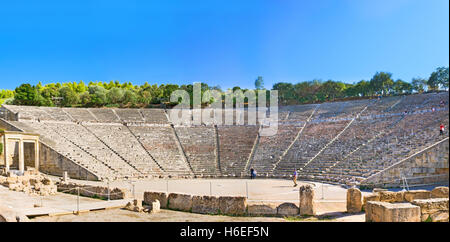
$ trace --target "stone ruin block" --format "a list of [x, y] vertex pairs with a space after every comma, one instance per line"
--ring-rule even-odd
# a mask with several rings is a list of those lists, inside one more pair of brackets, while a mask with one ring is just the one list
[[346, 198], [347, 204], [347, 212], [350, 213], [357, 213], [361, 212], [362, 208], [362, 196], [361, 191], [357, 188], [351, 188], [347, 190], [347, 200]]
[[380, 201], [383, 202], [391, 203], [402, 202], [404, 201], [404, 192], [398, 192], [386, 191], [382, 191], [380, 192], [379, 193], [380, 197]]
[[144, 201], [146, 204], [150, 204], [155, 201], [158, 200], [160, 203], [160, 208], [164, 208], [163, 209], [167, 208], [168, 202], [168, 194], [165, 192], [144, 192]]
[[430, 191], [422, 190], [413, 190], [415, 191], [410, 191], [404, 192], [404, 200], [410, 202], [417, 199], [426, 199], [431, 198], [431, 193]]
[[224, 196], [219, 198], [219, 206], [220, 212], [221, 214], [230, 215], [244, 215], [246, 212], [247, 205], [247, 201], [246, 197], [238, 197]]
[[277, 205], [272, 203], [256, 203], [254, 204], [249, 204], [247, 210], [248, 215], [257, 216], [276, 216], [277, 214]]
[[363, 198], [363, 202], [362, 209], [365, 210], [367, 203], [367, 202], [372, 201], [380, 201], [380, 197], [379, 193], [371, 193], [373, 194], [365, 195]]
[[130, 211], [138, 212], [142, 212], [144, 209], [142, 205], [142, 200], [138, 199], [134, 199], [132, 202], [128, 202], [126, 206], [125, 205], [125, 209], [126, 209]]
[[312, 186], [310, 185], [302, 185], [299, 190], [300, 194], [300, 202], [299, 207], [300, 211], [300, 215], [315, 215], [314, 196], [314, 190]]
[[193, 196], [192, 199], [192, 213], [209, 214], [218, 214], [219, 212], [219, 198], [214, 196]]
[[449, 188], [447, 187], [435, 187], [431, 192], [431, 198], [449, 198]]
[[420, 215], [420, 207], [409, 203], [393, 203], [383, 202], [369, 201], [366, 206], [365, 214], [366, 222], [421, 222]]
[[293, 203], [284, 203], [280, 205], [279, 205], [277, 209], [277, 215], [280, 216], [296, 216], [300, 214], [300, 210], [298, 206]]
[[192, 210], [192, 195], [186, 194], [170, 193], [168, 197], [168, 208], [170, 209], [189, 212]]
[[426, 221], [430, 218], [432, 222], [448, 222], [449, 220], [449, 198], [433, 198], [429, 199], [417, 199], [411, 202], [413, 204], [420, 207], [421, 211], [421, 221]]
[[155, 200], [152, 202], [147, 206], [145, 206], [143, 211], [149, 213], [156, 213], [160, 212], [160, 204], [159, 200]]

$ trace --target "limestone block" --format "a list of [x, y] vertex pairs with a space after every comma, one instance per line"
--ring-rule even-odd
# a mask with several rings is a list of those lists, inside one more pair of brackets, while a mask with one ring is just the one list
[[427, 199], [431, 197], [431, 193], [430, 191], [422, 190], [415, 190], [413, 191], [406, 191], [404, 194], [404, 200], [410, 202], [417, 199]]
[[293, 203], [283, 203], [277, 207], [277, 215], [282, 216], [295, 216], [299, 215], [300, 211], [299, 207]]
[[347, 190], [347, 212], [350, 213], [357, 213], [361, 212], [362, 208], [362, 196], [361, 191], [357, 188], [351, 188]]
[[367, 202], [372, 201], [380, 201], [380, 195], [377, 193], [373, 193], [368, 195], [367, 195], [363, 197], [363, 209], [365, 210], [367, 203]]
[[276, 204], [268, 203], [256, 203], [254, 204], [249, 204], [247, 209], [247, 213], [250, 215], [257, 216], [273, 216], [277, 215], [277, 206]]
[[379, 191], [380, 197], [380, 201], [383, 202], [393, 203], [398, 202], [403, 202], [404, 200], [404, 192], [397, 192], [385, 191], [381, 191], [380, 193]]
[[449, 188], [447, 187], [435, 187], [431, 192], [431, 198], [449, 198]]
[[221, 196], [223, 197], [219, 197], [219, 206], [220, 212], [221, 214], [232, 215], [244, 215], [246, 212], [247, 205], [247, 201], [246, 197], [241, 197]]
[[[434, 198], [430, 199], [417, 199], [411, 202], [413, 204], [420, 207], [421, 209], [421, 219], [422, 221], [426, 221], [429, 217], [434, 218], [439, 218], [436, 220], [441, 220], [443, 219], [443, 215], [440, 213], [449, 213], [449, 198]], [[436, 214], [440, 214], [441, 215], [436, 215]], [[444, 219], [445, 219], [445, 215], [444, 214]]]
[[149, 212], [152, 213], [156, 213], [160, 212], [160, 204], [159, 200], [156, 200], [151, 203]]
[[214, 196], [193, 196], [192, 201], [192, 213], [209, 214], [218, 214], [219, 212], [219, 198]]
[[409, 203], [392, 203], [384, 202], [368, 201], [366, 208], [366, 222], [420, 222], [421, 220], [420, 211], [420, 207], [413, 205]]
[[163, 208], [167, 208], [168, 200], [168, 196], [166, 192], [144, 192], [144, 201], [146, 204], [150, 204], [155, 201], [158, 200], [160, 203], [160, 207]]
[[185, 194], [171, 193], [170, 193], [168, 197], [168, 208], [176, 210], [185, 211], [191, 211], [192, 207], [192, 195]]
[[300, 215], [315, 215], [314, 196], [314, 190], [312, 186], [310, 185], [302, 185], [299, 190], [300, 194], [300, 202], [299, 207], [300, 211]]
[[431, 215], [430, 216], [432, 222], [449, 222], [449, 211], [441, 211], [443, 212], [438, 212]]

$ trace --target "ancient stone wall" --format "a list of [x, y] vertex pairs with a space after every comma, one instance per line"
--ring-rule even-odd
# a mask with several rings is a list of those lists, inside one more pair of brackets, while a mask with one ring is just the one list
[[62, 176], [64, 171], [68, 171], [67, 172], [70, 178], [85, 180], [91, 180], [95, 181], [100, 179], [95, 174], [80, 166], [61, 154], [57, 152], [52, 148], [45, 144], [40, 141], [40, 150], [39, 154], [40, 158], [39, 170], [44, 173], [57, 176]]
[[434, 145], [382, 171], [372, 176], [361, 182], [361, 186], [372, 187], [397, 187], [402, 185], [401, 177], [404, 176], [408, 178], [415, 178], [413, 179], [408, 179], [408, 184], [429, 184], [444, 183], [448, 184], [449, 178], [449, 139], [447, 138]]

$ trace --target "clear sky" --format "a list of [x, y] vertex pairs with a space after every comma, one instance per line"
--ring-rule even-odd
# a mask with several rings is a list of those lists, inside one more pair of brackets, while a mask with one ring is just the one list
[[130, 81], [135, 84], [152, 83], [167, 83], [186, 84], [201, 81], [226, 88], [238, 85], [245, 88], [253, 87], [256, 76], [263, 76], [266, 89], [280, 81], [293, 83], [315, 79], [343, 81], [350, 83], [364, 79], [369, 80], [376, 71], [390, 71], [394, 77], [408, 81], [417, 76], [427, 78], [436, 67], [449, 65], [449, 0], [443, 0], [226, 0], [94, 1], [47, 1], [8, 1], [0, 0], [0, 89], [12, 89], [24, 82], [35, 84], [39, 81], [46, 83], [58, 81]]

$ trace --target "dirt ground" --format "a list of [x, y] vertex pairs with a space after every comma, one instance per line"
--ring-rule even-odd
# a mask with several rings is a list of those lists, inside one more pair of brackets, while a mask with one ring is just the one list
[[318, 222], [322, 221], [333, 222], [364, 222], [364, 214], [355, 215], [339, 214], [341, 213], [327, 215], [320, 218], [295, 218], [259, 217], [238, 217], [214, 215], [205, 215], [182, 212], [162, 209], [160, 212], [155, 214], [141, 213], [134, 212], [122, 209], [113, 209], [109, 210], [104, 210], [85, 213], [81, 213], [80, 215], [67, 215], [48, 217], [50, 216], [45, 216], [33, 218], [31, 221], [36, 222]]

